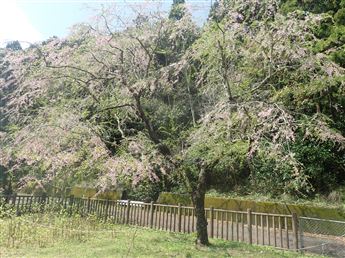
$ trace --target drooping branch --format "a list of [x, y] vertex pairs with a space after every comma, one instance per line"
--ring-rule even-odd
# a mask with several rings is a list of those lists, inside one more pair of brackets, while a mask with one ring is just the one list
[[220, 29], [222, 36], [222, 42], [219, 41], [221, 40], [217, 40], [217, 48], [221, 57], [221, 75], [225, 84], [229, 101], [230, 102], [234, 101], [233, 100], [232, 92], [229, 78], [228, 77], [228, 72], [229, 68], [228, 61], [226, 55], [224, 46], [226, 41], [225, 34], [225, 32], [221, 27], [217, 21], [216, 24], [219, 31]]
[[125, 107], [134, 107], [134, 105], [129, 103], [125, 103], [127, 104], [123, 104], [114, 106], [107, 107], [96, 111], [98, 112], [98, 113], [110, 110], [117, 109]]

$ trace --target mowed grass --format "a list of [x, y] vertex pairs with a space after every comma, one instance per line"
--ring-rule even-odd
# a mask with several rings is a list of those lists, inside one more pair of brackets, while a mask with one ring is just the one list
[[[212, 239], [210, 247], [196, 247], [194, 243], [195, 238], [194, 234], [171, 233], [134, 226], [103, 224], [98, 225], [94, 220], [90, 220], [83, 218], [74, 219], [70, 223], [68, 218], [58, 219], [53, 219], [49, 218], [49, 225], [46, 224], [48, 220], [35, 218], [27, 216], [25, 218], [15, 219], [10, 219], [15, 221], [20, 220], [19, 224], [8, 219], [0, 219], [0, 257], [52, 257], [56, 258], [63, 257], [89, 258], [102, 257], [220, 257], [320, 257], [311, 255], [304, 255], [293, 252], [281, 251], [268, 247], [252, 246], [248, 244]], [[64, 228], [60, 232], [58, 227]]]

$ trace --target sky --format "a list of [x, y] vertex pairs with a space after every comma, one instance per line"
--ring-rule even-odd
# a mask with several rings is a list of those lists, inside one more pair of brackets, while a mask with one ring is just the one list
[[[143, 0], [53, 0], [0, 0], [0, 46], [3, 46], [7, 41], [18, 40], [23, 44], [26, 42], [32, 43], [44, 40], [52, 36], [65, 37], [68, 33], [71, 26], [77, 23], [86, 22], [90, 21], [92, 18], [103, 5], [114, 3], [118, 5], [120, 13], [124, 13], [128, 10], [130, 10], [130, 6], [141, 6], [149, 1]], [[194, 18], [199, 24], [206, 19], [210, 5], [212, 0], [186, 0], [187, 4], [193, 14]], [[161, 10], [168, 12], [173, 0], [151, 0], [146, 6], [153, 8], [158, 5]]]

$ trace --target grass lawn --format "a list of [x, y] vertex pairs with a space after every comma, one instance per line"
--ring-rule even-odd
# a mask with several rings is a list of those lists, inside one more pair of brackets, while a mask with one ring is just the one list
[[[172, 233], [148, 229], [140, 227], [120, 225], [106, 224], [99, 225], [93, 221], [92, 228], [90, 221], [80, 218], [71, 222], [66, 218], [57, 220], [53, 220], [53, 225], [51, 218], [49, 224], [43, 219], [28, 217], [24, 218], [5, 219], [0, 219], [0, 257], [52, 257], [56, 258], [63, 257], [86, 257], [171, 257], [273, 257], [318, 257], [320, 256], [304, 255], [293, 252], [278, 251], [272, 248], [255, 246], [251, 246], [246, 244], [220, 240], [211, 240], [212, 245], [210, 247], [198, 248], [194, 245], [195, 234]], [[75, 225], [80, 230], [84, 230], [84, 232], [78, 232]], [[86, 229], [83, 225], [89, 225]], [[59, 227], [64, 228], [60, 231]]]

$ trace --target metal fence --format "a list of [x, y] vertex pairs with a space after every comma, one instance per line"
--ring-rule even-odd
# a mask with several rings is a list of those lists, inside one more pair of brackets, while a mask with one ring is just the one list
[[329, 220], [315, 218], [305, 217], [299, 217], [299, 234], [300, 244], [299, 251], [306, 251], [316, 253], [333, 257], [345, 257], [345, 222], [341, 221]]

